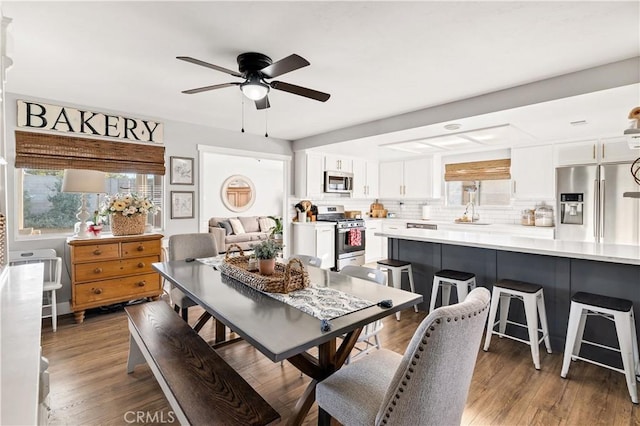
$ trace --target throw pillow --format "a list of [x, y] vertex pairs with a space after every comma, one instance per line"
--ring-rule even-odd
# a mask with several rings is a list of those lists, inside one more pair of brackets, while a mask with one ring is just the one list
[[233, 230], [233, 233], [237, 235], [244, 234], [246, 233], [242, 224], [238, 218], [229, 218], [229, 223], [230, 223]]
[[270, 232], [271, 228], [275, 227], [275, 222], [273, 219], [266, 217], [259, 219], [260, 232]]
[[259, 227], [258, 218], [255, 216], [252, 216], [248, 217], [240, 217], [238, 218], [242, 224], [243, 228], [244, 229], [246, 233], [258, 232], [260, 231]]
[[233, 232], [233, 230], [229, 221], [221, 221], [219, 222], [218, 223], [218, 227], [225, 229], [225, 235], [231, 235]]

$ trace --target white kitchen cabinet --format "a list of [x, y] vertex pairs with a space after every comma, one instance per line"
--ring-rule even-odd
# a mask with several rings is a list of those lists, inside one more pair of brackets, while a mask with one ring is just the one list
[[353, 159], [353, 189], [352, 198], [378, 198], [378, 162], [376, 161], [361, 159]]
[[328, 154], [324, 156], [324, 170], [332, 171], [353, 172], [353, 160], [347, 157]]
[[512, 194], [514, 199], [527, 200], [555, 199], [555, 170], [553, 160], [553, 145], [545, 145], [539, 146], [516, 148], [511, 149], [511, 166]]
[[365, 219], [365, 263], [373, 262], [381, 259], [386, 258], [386, 254], [387, 238], [375, 235], [376, 232], [382, 232], [382, 219]]
[[591, 141], [575, 142], [574, 143], [560, 144], [555, 146], [555, 165], [558, 166], [570, 165], [589, 164], [595, 164], [598, 159], [598, 143], [595, 139]]
[[335, 224], [318, 222], [308, 222], [306, 223], [294, 223], [293, 227], [293, 249], [292, 254], [301, 254], [315, 256], [322, 260], [321, 268], [327, 269], [335, 267]]
[[616, 138], [604, 139], [600, 141], [601, 146], [599, 151], [600, 157], [600, 161], [603, 163], [618, 162], [629, 162], [633, 161], [640, 156], [640, 150], [630, 148], [627, 141], [624, 137], [620, 137]]
[[379, 171], [380, 175], [380, 187], [379, 194], [380, 198], [430, 198], [432, 194], [432, 160], [429, 158], [420, 158], [415, 160], [399, 161], [380, 163]]
[[624, 137], [617, 137], [583, 142], [555, 145], [555, 160], [556, 166], [574, 165], [602, 163], [623, 162], [634, 161], [640, 154], [639, 150], [630, 149]]
[[295, 179], [295, 193], [298, 198], [309, 198], [322, 199], [324, 195], [324, 170], [323, 163], [324, 159], [322, 153], [308, 152], [296, 152], [294, 165], [295, 169], [294, 173]]

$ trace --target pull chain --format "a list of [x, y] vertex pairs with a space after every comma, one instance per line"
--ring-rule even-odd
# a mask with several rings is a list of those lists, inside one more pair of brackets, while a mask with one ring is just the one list
[[244, 97], [242, 94], [242, 108], [241, 106], [242, 114], [241, 112], [242, 120], [242, 125], [241, 132], [243, 133], [245, 132], [244, 125]]
[[269, 138], [268, 137], [268, 109], [265, 109], [265, 137]]

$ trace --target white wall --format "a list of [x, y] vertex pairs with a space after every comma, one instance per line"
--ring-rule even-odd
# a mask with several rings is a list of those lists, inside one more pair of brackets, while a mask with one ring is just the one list
[[[202, 191], [202, 222], [211, 217], [246, 216], [266, 216], [271, 215], [282, 216], [282, 210], [285, 194], [285, 190], [283, 177], [284, 161], [233, 156], [208, 152], [202, 154], [202, 172], [203, 180], [206, 184]], [[256, 198], [254, 204], [249, 209], [242, 212], [232, 212], [222, 203], [221, 194], [223, 182], [232, 175], [243, 175], [252, 181], [256, 191]]]
[[[162, 122], [164, 126], [165, 163], [168, 167], [169, 156], [194, 157], [194, 185], [170, 185], [168, 168], [165, 177], [165, 207], [162, 212], [164, 227], [161, 231], [165, 237], [175, 234], [198, 232], [199, 214], [199, 191], [218, 191], [219, 185], [212, 185], [207, 180], [199, 181], [198, 145], [205, 145], [251, 151], [258, 157], [262, 152], [271, 155], [292, 156], [291, 141], [237, 132], [146, 116], [136, 111], [116, 111], [93, 105], [80, 105], [65, 101], [39, 98], [35, 96], [5, 93], [6, 121], [6, 138], [7, 180], [6, 184], [9, 224], [8, 244], [11, 250], [32, 250], [42, 248], [54, 248], [59, 256], [63, 257], [65, 264], [63, 275], [63, 288], [58, 291], [59, 315], [69, 312], [68, 302], [71, 297], [68, 251], [66, 245], [66, 236], [46, 237], [18, 237], [15, 220], [18, 197], [23, 196], [15, 191], [16, 184], [15, 173], [15, 131], [18, 130], [16, 101], [22, 99], [95, 111]], [[194, 191], [194, 219], [170, 219], [169, 196], [171, 191]]]

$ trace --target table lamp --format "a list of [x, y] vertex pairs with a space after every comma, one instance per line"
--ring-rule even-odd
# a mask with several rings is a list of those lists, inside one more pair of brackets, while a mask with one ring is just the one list
[[106, 184], [105, 177], [105, 172], [92, 170], [68, 169], [64, 170], [61, 192], [68, 193], [81, 193], [81, 205], [78, 213], [76, 216], [80, 222], [80, 226], [77, 236], [79, 238], [89, 238], [88, 226], [86, 222], [91, 216], [87, 209], [85, 193], [105, 193]]

